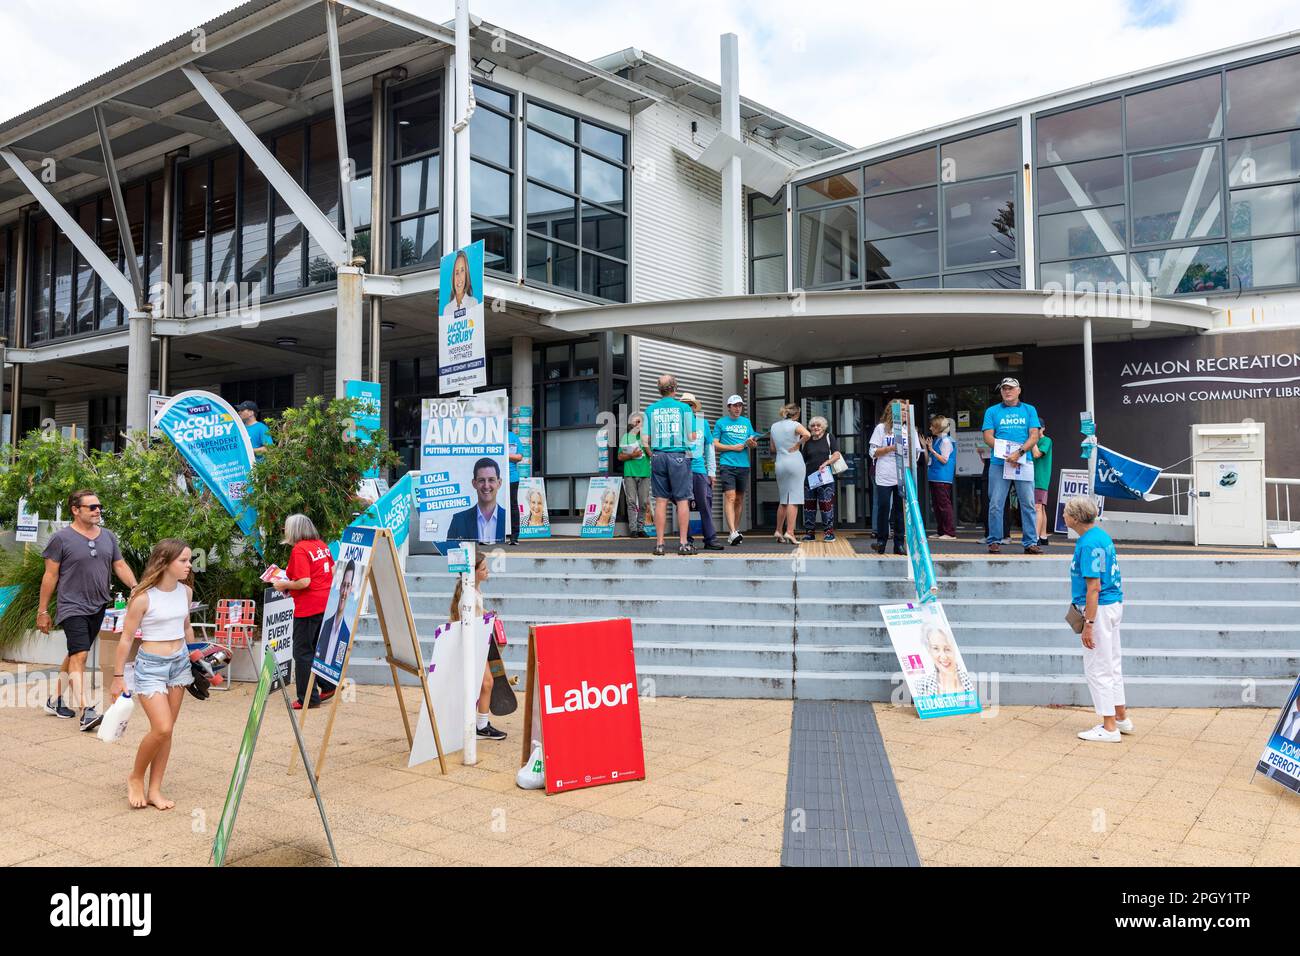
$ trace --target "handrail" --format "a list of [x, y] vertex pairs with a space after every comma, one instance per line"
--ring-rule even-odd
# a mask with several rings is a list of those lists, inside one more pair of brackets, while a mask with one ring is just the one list
[[[1266, 493], [1269, 486], [1273, 488], [1273, 521], [1284, 522], [1289, 525], [1293, 523], [1290, 487], [1300, 487], [1300, 478], [1279, 478], [1265, 477]], [[1190, 517], [1190, 505], [1185, 513], [1180, 504], [1184, 499], [1194, 501], [1193, 475], [1189, 473], [1162, 472], [1156, 482], [1167, 479], [1172, 483], [1173, 489], [1168, 498], [1171, 502], [1173, 515], [1179, 517]], [[1187, 486], [1186, 492], [1180, 491], [1180, 485], [1185, 482]], [[1288, 489], [1284, 496], [1282, 488]]]

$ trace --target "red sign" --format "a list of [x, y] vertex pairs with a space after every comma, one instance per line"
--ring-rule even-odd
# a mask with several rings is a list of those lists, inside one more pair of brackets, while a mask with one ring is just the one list
[[540, 625], [535, 628], [537, 709], [540, 713], [547, 794], [553, 794], [592, 786], [645, 778], [645, 772], [631, 622], [626, 619], [570, 624]]

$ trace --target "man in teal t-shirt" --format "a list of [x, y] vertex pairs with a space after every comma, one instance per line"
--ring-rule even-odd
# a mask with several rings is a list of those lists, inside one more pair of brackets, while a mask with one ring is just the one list
[[743, 410], [743, 398], [738, 394], [732, 394], [727, 401], [728, 415], [718, 420], [714, 430], [714, 447], [719, 454], [718, 465], [718, 476], [724, 492], [724, 512], [729, 532], [728, 543], [734, 546], [744, 541], [739, 529], [750, 470], [750, 449], [757, 447], [756, 434], [750, 420], [741, 414]]
[[651, 451], [651, 486], [655, 504], [656, 556], [664, 555], [664, 533], [669, 499], [674, 503], [680, 542], [678, 552], [681, 556], [695, 554], [695, 549], [687, 543], [692, 487], [688, 452], [697, 434], [695, 417], [690, 407], [676, 398], [677, 384], [674, 376], [666, 374], [660, 377], [658, 385], [662, 398], [645, 410], [645, 427]]
[[246, 428], [254, 454], [256, 460], [262, 457], [265, 447], [275, 444], [267, 426], [258, 420], [258, 405], [249, 399], [237, 405], [237, 411]]
[[1037, 534], [1039, 547], [1049, 544], [1048, 500], [1052, 467], [1052, 440], [1046, 436], [1046, 421], [1039, 415], [1039, 440], [1032, 449], [1035, 470], [1034, 479], [1035, 506], [1037, 515]]
[[700, 413], [700, 404], [694, 395], [688, 392], [682, 394], [681, 400], [690, 406], [695, 415], [696, 427], [695, 437], [690, 452], [690, 461], [694, 507], [700, 517], [701, 529], [706, 550], [724, 550], [722, 546], [716, 543], [716, 532], [712, 517], [713, 496], [712, 489], [716, 473], [716, 459], [712, 433], [707, 420]]

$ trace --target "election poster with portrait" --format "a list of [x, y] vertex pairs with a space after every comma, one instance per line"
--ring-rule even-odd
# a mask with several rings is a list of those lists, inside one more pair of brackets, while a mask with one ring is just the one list
[[1291, 791], [1300, 794], [1300, 680], [1297, 680], [1281, 712], [1257, 765], [1257, 772], [1263, 774]]
[[483, 265], [485, 242], [481, 240], [441, 258], [439, 288], [439, 393], [446, 395], [487, 385], [483, 289]]
[[538, 477], [521, 477], [519, 481], [517, 506], [518, 522], [518, 538], [523, 539], [549, 538], [551, 534], [548, 505], [545, 490], [545, 479]]
[[622, 486], [622, 478], [618, 476], [602, 476], [590, 478], [583, 520], [580, 533], [581, 538], [613, 538]]
[[975, 681], [969, 674], [941, 604], [935, 601], [923, 604], [913, 603], [881, 606], [881, 611], [905, 681], [919, 717], [923, 719], [950, 715], [980, 713], [981, 706]]
[[354, 526], [344, 529], [339, 541], [339, 553], [312, 664], [312, 673], [336, 686], [341, 682], [344, 663], [359, 616], [360, 604], [377, 530], [373, 527]]
[[504, 390], [474, 395], [424, 400], [422, 404], [420, 477], [416, 492], [420, 540], [434, 543], [443, 554], [449, 542], [467, 541], [502, 544], [510, 534], [513, 506], [509, 499], [507, 443], [508, 397]]
[[249, 472], [254, 462], [254, 454], [246, 427], [232, 407], [221, 397], [206, 391], [192, 390], [181, 393], [170, 400], [158, 414], [157, 427], [169, 439], [197, 476], [236, 521], [242, 532], [253, 539], [260, 553], [260, 538], [256, 511], [244, 501]]

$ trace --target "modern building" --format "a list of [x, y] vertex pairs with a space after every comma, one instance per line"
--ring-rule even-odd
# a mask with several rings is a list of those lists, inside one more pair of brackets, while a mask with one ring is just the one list
[[[383, 422], [409, 467], [417, 461], [420, 399], [436, 395], [438, 257], [466, 242], [485, 240], [489, 382], [533, 410], [533, 472], [546, 476], [552, 516], [574, 520], [601, 465], [596, 433], [614, 416], [653, 401], [657, 374], [671, 370], [715, 418], [730, 391], [746, 392], [756, 426], [764, 429], [787, 400], [828, 418], [854, 465], [841, 488], [846, 523], [868, 522], [865, 442], [877, 414], [895, 396], [974, 432], [1001, 376], [1015, 373], [1060, 438], [1057, 468], [1068, 461], [1085, 396], [1084, 337], [1092, 340], [1094, 408], [1104, 441], [1152, 463], [1171, 467], [1187, 457], [1189, 424], [1250, 418], [1268, 423], [1270, 476], [1300, 476], [1300, 32], [1042, 96], [859, 150], [739, 95], [735, 37], [724, 37], [720, 84], [634, 48], [588, 63], [473, 18], [463, 33], [371, 0], [254, 0], [0, 127], [0, 302], [7, 344], [5, 386], [9, 441], [48, 420], [108, 449], [148, 421], [148, 394], [209, 387], [234, 400], [255, 399], [269, 416], [314, 394], [334, 395], [348, 377], [384, 384]], [[751, 522], [770, 523], [776, 493], [761, 449]], [[959, 482], [961, 515], [977, 521], [982, 493], [975, 477]]]

